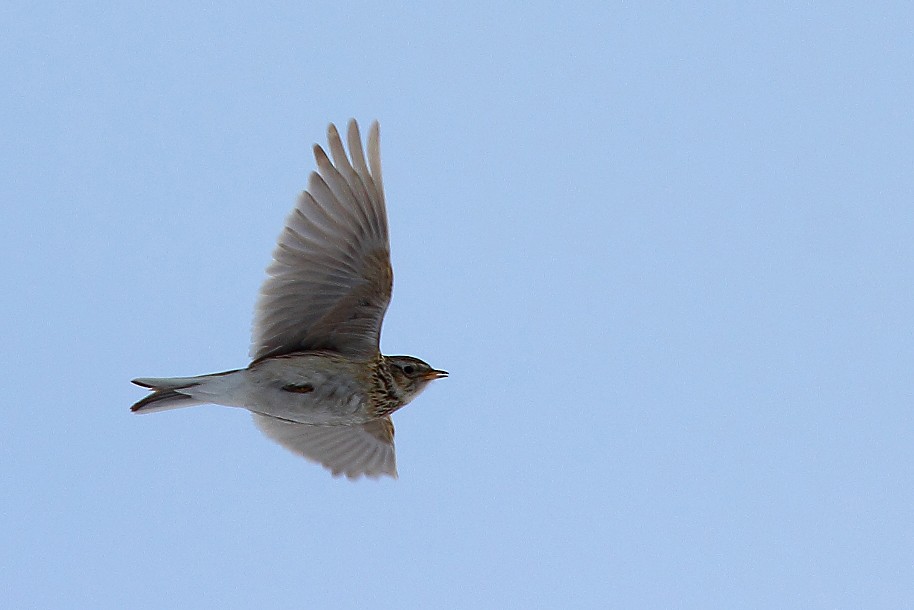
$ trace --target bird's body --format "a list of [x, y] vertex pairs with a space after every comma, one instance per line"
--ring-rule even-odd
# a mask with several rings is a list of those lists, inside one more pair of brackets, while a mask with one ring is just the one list
[[145, 412], [159, 411], [206, 403], [244, 408], [252, 412], [297, 423], [316, 425], [346, 425], [361, 424], [390, 414], [407, 404], [414, 396], [406, 393], [396, 380], [396, 371], [390, 357], [382, 356], [369, 361], [353, 361], [333, 352], [313, 351], [271, 357], [256, 361], [246, 368], [214, 374], [180, 378], [138, 378], [133, 381], [138, 385], [179, 395], [158, 396], [154, 393], [135, 405], [133, 410]]
[[311, 175], [309, 186], [288, 218], [258, 304], [252, 348], [253, 361], [247, 368], [194, 377], [137, 379], [133, 382], [154, 392], [130, 408], [136, 413], [148, 413], [207, 403], [243, 408], [253, 412], [258, 427], [269, 437], [297, 453], [349, 478], [386, 475], [396, 476], [392, 425], [389, 415], [411, 401], [431, 381], [448, 375], [410, 356], [383, 356], [378, 349], [380, 327], [391, 296], [392, 281], [380, 165], [377, 122], [371, 129], [366, 164], [356, 123], [351, 121], [348, 136], [351, 162], [333, 125], [327, 130], [333, 162], [319, 146], [314, 146], [319, 172]]

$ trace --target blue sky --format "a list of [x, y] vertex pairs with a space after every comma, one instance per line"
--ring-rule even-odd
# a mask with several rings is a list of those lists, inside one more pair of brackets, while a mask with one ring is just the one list
[[[576, 10], [535, 3], [413, 8], [341, 3], [85, 4], [12, 2], [0, 9], [0, 174], [1, 335], [5, 343], [0, 445], [0, 606], [65, 608], [254, 607], [480, 607], [888, 608], [914, 605], [914, 414], [914, 335], [914, 134], [913, 9], [903, 3], [756, 6], [598, 3]], [[383, 351], [416, 355], [452, 373], [396, 415], [399, 481], [338, 481], [263, 438], [243, 411], [209, 406], [137, 418], [127, 408], [145, 393], [128, 383], [132, 377], [200, 374], [245, 366], [254, 300], [281, 225], [314, 165], [309, 146], [347, 118], [379, 119], [395, 274], [394, 299], [384, 325]]]

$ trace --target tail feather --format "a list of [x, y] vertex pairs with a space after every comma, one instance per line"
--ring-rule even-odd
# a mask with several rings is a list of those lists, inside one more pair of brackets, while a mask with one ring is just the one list
[[178, 377], [156, 378], [137, 378], [132, 380], [131, 383], [146, 388], [154, 390], [174, 390], [188, 388], [197, 385], [201, 382], [201, 378], [206, 376], [201, 376], [197, 377]]
[[[133, 384], [152, 390], [152, 393], [132, 406], [130, 411], [138, 413], [145, 413], [161, 411], [209, 403], [214, 397], [218, 398], [221, 394], [220, 388], [224, 385], [224, 380], [229, 380], [231, 375], [239, 370], [232, 370], [219, 373], [190, 377], [152, 378], [139, 378], [132, 380]], [[213, 383], [217, 385], [215, 393], [212, 387]], [[223, 402], [216, 400], [221, 404], [233, 404]]]
[[132, 412], [147, 413], [167, 410], [201, 404], [201, 403], [191, 397], [171, 389], [154, 389], [154, 392], [136, 403], [130, 409]]
[[153, 393], [147, 396], [133, 405], [130, 410], [137, 413], [146, 413], [155, 412], [190, 406], [203, 403], [176, 390], [189, 388], [199, 384], [199, 379], [188, 377], [184, 378], [139, 378], [131, 381], [135, 384], [153, 390]]

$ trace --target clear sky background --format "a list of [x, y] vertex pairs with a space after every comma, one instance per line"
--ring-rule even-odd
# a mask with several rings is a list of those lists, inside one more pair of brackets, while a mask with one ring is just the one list
[[[914, 605], [914, 265], [914, 11], [908, 3], [792, 3], [764, 6], [598, 3], [577, 9], [530, 3], [404, 9], [379, 3], [83, 3], [7, 2], [0, 9], [0, 258], [3, 355], [0, 419], [0, 606], [61, 608], [658, 607], [896, 608]], [[314, 164], [309, 147], [351, 117], [380, 120], [396, 288], [381, 342], [385, 353], [413, 354], [452, 373], [395, 416], [400, 480], [342, 481], [263, 438], [242, 410], [208, 406], [138, 418], [127, 411], [145, 392], [129, 383], [132, 377], [199, 374], [246, 366], [253, 306], [276, 236]]]

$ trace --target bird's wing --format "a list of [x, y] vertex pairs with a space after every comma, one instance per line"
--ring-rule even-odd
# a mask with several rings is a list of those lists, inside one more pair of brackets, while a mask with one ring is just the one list
[[323, 426], [303, 424], [255, 413], [254, 418], [256, 424], [265, 435], [291, 451], [320, 464], [332, 472], [333, 476], [345, 475], [348, 479], [355, 479], [363, 475], [373, 479], [384, 475], [397, 478], [395, 451], [393, 440], [394, 428], [390, 418], [386, 417], [358, 425], [347, 426], [343, 425]]
[[262, 286], [254, 320], [251, 356], [255, 359], [299, 351], [326, 349], [362, 359], [378, 353], [381, 325], [391, 297], [393, 276], [390, 261], [388, 231], [381, 172], [378, 123], [372, 123], [368, 138], [368, 163], [364, 157], [358, 125], [353, 119], [348, 126], [348, 158], [334, 124], [327, 129], [332, 162], [320, 145], [313, 146], [318, 169], [310, 175], [308, 187], [289, 216], [273, 254], [273, 262], [267, 270], [269, 276]]

